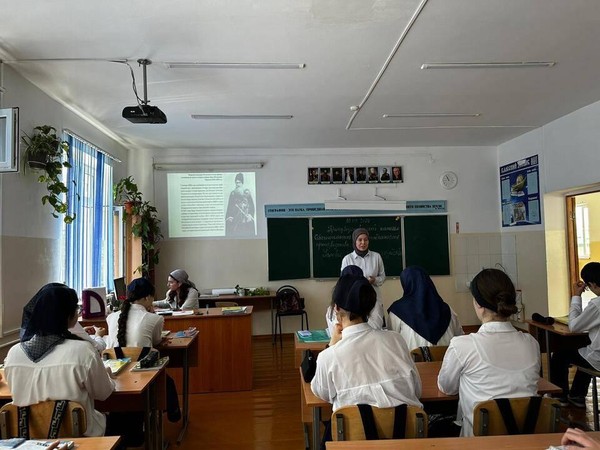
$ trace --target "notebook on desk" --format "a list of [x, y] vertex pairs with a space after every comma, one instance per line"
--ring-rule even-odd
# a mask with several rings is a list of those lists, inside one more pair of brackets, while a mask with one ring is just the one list
[[554, 318], [555, 322], [557, 322], [566, 325], [568, 325], [568, 320], [569, 316], [567, 315], [565, 316], [556, 317]]

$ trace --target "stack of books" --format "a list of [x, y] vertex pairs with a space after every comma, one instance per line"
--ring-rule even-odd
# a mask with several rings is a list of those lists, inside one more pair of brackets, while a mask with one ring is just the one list
[[222, 314], [225, 315], [241, 314], [245, 314], [247, 309], [247, 306], [232, 306], [228, 307], [222, 307]]
[[110, 368], [111, 372], [113, 376], [117, 374], [123, 370], [132, 359], [127, 357], [128, 358], [113, 359], [109, 359], [103, 360], [104, 365], [106, 368]]
[[297, 331], [298, 341], [304, 343], [322, 343], [320, 342], [328, 343], [330, 340], [329, 329], [325, 329], [323, 330], [307, 330]]

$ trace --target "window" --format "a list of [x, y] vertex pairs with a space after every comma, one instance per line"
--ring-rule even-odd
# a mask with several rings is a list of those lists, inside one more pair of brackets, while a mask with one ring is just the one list
[[579, 259], [590, 259], [590, 238], [589, 215], [589, 210], [587, 204], [576, 204], [576, 211], [577, 241], [578, 255]]
[[113, 208], [112, 185], [113, 176], [112, 161], [110, 157], [79, 137], [67, 132], [66, 140], [70, 146], [69, 161], [72, 167], [67, 170], [66, 179], [75, 181], [69, 186], [68, 201], [70, 214], [76, 213], [76, 219], [69, 225], [65, 225], [65, 278], [67, 284], [78, 292], [87, 287], [105, 286], [109, 291], [113, 287]]

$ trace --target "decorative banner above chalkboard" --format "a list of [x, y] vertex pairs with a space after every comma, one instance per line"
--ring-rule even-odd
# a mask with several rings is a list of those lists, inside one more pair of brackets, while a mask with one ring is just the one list
[[312, 167], [307, 169], [307, 180], [309, 184], [374, 184], [403, 183], [403, 175], [402, 166], [361, 166], [359, 167]]

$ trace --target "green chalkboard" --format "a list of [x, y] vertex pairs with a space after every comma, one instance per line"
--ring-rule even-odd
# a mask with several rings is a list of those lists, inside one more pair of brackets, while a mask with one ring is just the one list
[[310, 246], [309, 223], [309, 218], [268, 218], [267, 223], [268, 253], [268, 262], [269, 280], [280, 280], [310, 278]]
[[395, 276], [399, 275], [402, 270], [402, 260], [401, 217], [329, 217], [327, 218], [312, 218], [312, 227], [313, 277], [318, 278], [339, 277], [343, 257], [353, 251], [351, 236], [354, 229], [361, 227], [365, 228], [369, 231], [370, 239], [369, 248], [381, 254], [385, 267], [386, 275]]
[[417, 265], [421, 266], [431, 275], [450, 275], [448, 231], [448, 221], [447, 216], [405, 216], [404, 221], [405, 245], [404, 247], [406, 266]]

